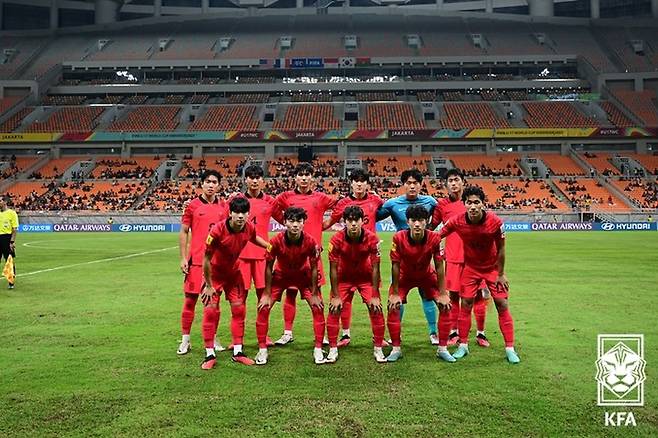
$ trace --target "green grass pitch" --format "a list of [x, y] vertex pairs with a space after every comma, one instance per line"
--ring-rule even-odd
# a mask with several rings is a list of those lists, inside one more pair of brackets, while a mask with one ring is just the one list
[[[403, 323], [404, 357], [398, 364], [376, 364], [372, 358], [370, 329], [365, 307], [355, 299], [352, 345], [344, 349], [335, 365], [315, 366], [312, 361], [312, 325], [307, 304], [299, 304], [293, 345], [272, 350], [267, 367], [246, 367], [231, 363], [229, 353], [220, 353], [217, 367], [209, 373], [199, 369], [203, 354], [200, 332], [201, 308], [199, 304], [192, 334], [193, 351], [183, 358], [174, 354], [180, 338], [179, 320], [182, 298], [176, 234], [20, 234], [17, 265], [21, 275], [13, 292], [0, 280], [0, 436], [334, 436], [658, 436], [658, 387], [655, 370], [658, 365], [658, 233], [508, 233], [507, 271], [511, 284], [511, 306], [522, 364], [511, 366], [505, 360], [495, 309], [490, 305], [486, 327], [493, 347], [486, 349], [471, 345], [471, 355], [454, 365], [438, 361], [429, 342], [418, 295], [412, 292]], [[596, 406], [595, 364], [598, 333], [644, 333], [647, 376], [644, 408], [605, 408]], [[604, 426], [605, 411], [633, 411], [638, 427], [614, 428]], [[248, 300], [246, 354], [256, 354], [254, 294]], [[223, 305], [219, 333], [222, 343], [229, 344], [229, 308]], [[278, 336], [282, 330], [281, 307], [278, 303], [272, 313], [271, 336]], [[386, 256], [381, 266], [386, 284], [391, 274]], [[385, 255], [392, 235], [385, 234]]]

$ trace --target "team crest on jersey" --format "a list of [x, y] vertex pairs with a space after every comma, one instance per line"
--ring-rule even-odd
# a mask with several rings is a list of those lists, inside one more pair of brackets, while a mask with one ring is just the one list
[[210, 235], [208, 235], [206, 241], [206, 245], [211, 245], [213, 241], [213, 237]]
[[273, 248], [271, 243], [268, 243], [267, 248], [266, 246], [266, 251], [269, 253], [271, 253], [272, 249]]

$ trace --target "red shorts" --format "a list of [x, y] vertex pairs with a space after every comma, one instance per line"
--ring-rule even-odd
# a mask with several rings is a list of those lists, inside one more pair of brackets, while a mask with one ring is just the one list
[[494, 270], [486, 272], [479, 272], [465, 265], [462, 275], [460, 297], [465, 298], [475, 298], [481, 288], [486, 285], [490, 292], [492, 298], [497, 299], [504, 299], [508, 298], [508, 293], [504, 288], [496, 286], [496, 281], [498, 278], [498, 272]]
[[184, 293], [191, 294], [199, 294], [204, 286], [203, 267], [199, 265], [190, 265], [188, 272], [185, 276], [184, 283]]
[[222, 276], [211, 276], [212, 285], [219, 296], [223, 290], [226, 300], [230, 302], [244, 301], [246, 297], [246, 293], [242, 279], [239, 270]]
[[252, 279], [256, 289], [261, 289], [265, 287], [265, 271], [266, 261], [263, 259], [244, 259], [240, 258], [238, 262], [240, 271], [243, 279], [245, 291], [250, 290]]
[[305, 300], [309, 299], [312, 295], [311, 290], [311, 285], [310, 272], [300, 272], [298, 275], [294, 276], [287, 274], [280, 274], [275, 271], [272, 278], [271, 295], [273, 301], [280, 301], [284, 290], [289, 289], [295, 289], [300, 291], [301, 298]]
[[[398, 286], [398, 292], [403, 303], [407, 302], [406, 298], [410, 290], [414, 288], [418, 288], [423, 290], [423, 294], [422, 298], [426, 300], [434, 300], [439, 294], [438, 283], [438, 278], [436, 272], [432, 272], [421, 278], [405, 278], [401, 277]], [[389, 296], [392, 289], [389, 287]]]
[[373, 289], [371, 281], [347, 281], [345, 282], [339, 282], [338, 291], [340, 297], [343, 302], [352, 302], [355, 291], [358, 290], [364, 303], [368, 304], [373, 297], [380, 297], [379, 291]]
[[459, 292], [461, 288], [461, 277], [464, 267], [464, 263], [459, 263], [447, 262], [445, 268], [446, 286], [446, 290], [454, 292]]

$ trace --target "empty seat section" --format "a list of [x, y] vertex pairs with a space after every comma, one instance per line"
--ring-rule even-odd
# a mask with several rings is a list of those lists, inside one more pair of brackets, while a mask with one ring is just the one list
[[256, 117], [256, 106], [235, 105], [237, 106], [214, 106], [209, 108], [207, 112], [190, 124], [188, 131], [204, 131], [227, 130], [257, 130], [259, 123]]
[[656, 99], [656, 92], [651, 90], [639, 91], [641, 92], [622, 90], [617, 90], [612, 93], [623, 103], [626, 108], [638, 117], [646, 126], [653, 127], [658, 127], [658, 109], [654, 103], [654, 99]]
[[30, 177], [35, 178], [42, 178], [46, 179], [55, 178], [59, 178], [63, 175], [65, 171], [75, 163], [86, 157], [79, 157], [75, 156], [73, 157], [69, 157], [56, 159], [52, 159], [43, 166], [35, 171]]
[[20, 126], [24, 118], [30, 114], [34, 109], [33, 107], [27, 107], [20, 110], [14, 114], [6, 120], [0, 126], [0, 132], [7, 133], [12, 132]]
[[365, 129], [374, 130], [381, 129], [421, 129], [425, 127], [424, 122], [415, 118], [413, 108], [411, 104], [394, 103], [396, 104], [369, 104], [365, 105], [365, 118], [358, 121], [358, 129]]
[[627, 156], [632, 158], [639, 162], [648, 172], [658, 176], [658, 155], [642, 154], [623, 154], [623, 156]]
[[135, 108], [129, 113], [125, 119], [113, 123], [108, 129], [110, 131], [123, 131], [128, 132], [151, 131], [173, 131], [178, 125], [180, 121], [178, 115], [181, 108], [176, 106], [145, 106]]
[[98, 118], [103, 112], [105, 108], [95, 107], [66, 107], [58, 109], [48, 117], [46, 121], [35, 121], [25, 129], [25, 132], [89, 132], [94, 130], [98, 123]]
[[570, 157], [556, 154], [543, 154], [536, 156], [539, 158], [547, 165], [554, 175], [568, 176], [579, 175], [585, 175], [588, 173]]
[[620, 175], [620, 172], [610, 161], [612, 154], [599, 152], [593, 153], [586, 152], [578, 155], [584, 160], [598, 172], [604, 175]]
[[453, 129], [474, 128], [508, 128], [510, 126], [507, 120], [498, 116], [489, 103], [446, 103], [443, 105], [445, 116], [440, 121], [442, 127]]
[[340, 128], [340, 121], [334, 118], [334, 109], [332, 105], [297, 104], [299, 105], [291, 105], [285, 110], [284, 120], [275, 120], [273, 124], [273, 129], [290, 130], [332, 130]]
[[528, 115], [524, 119], [529, 128], [574, 128], [597, 127], [598, 123], [593, 119], [587, 117], [580, 113], [569, 102], [524, 102], [523, 106]]
[[637, 125], [627, 117], [614, 103], [608, 101], [604, 101], [600, 103], [601, 108], [606, 112], [608, 119], [612, 124], [618, 127], [631, 127]]

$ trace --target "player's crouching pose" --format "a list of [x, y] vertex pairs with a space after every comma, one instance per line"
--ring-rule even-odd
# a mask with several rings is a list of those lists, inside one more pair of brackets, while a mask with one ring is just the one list
[[505, 237], [502, 220], [493, 213], [484, 211], [485, 194], [480, 187], [471, 186], [464, 189], [462, 197], [467, 210], [466, 214], [455, 216], [448, 220], [440, 232], [441, 237], [445, 237], [456, 231], [464, 243], [464, 267], [461, 278], [461, 303], [459, 323], [460, 346], [453, 355], [455, 359], [461, 359], [469, 353], [468, 338], [471, 326], [471, 313], [474, 299], [482, 282], [486, 283], [498, 312], [499, 325], [505, 342], [507, 360], [513, 364], [521, 362], [514, 348], [514, 329], [512, 316], [508, 307], [508, 297], [509, 283], [504, 272], [505, 258]]
[[364, 228], [364, 212], [361, 207], [353, 205], [345, 208], [342, 216], [346, 226], [344, 231], [337, 232], [330, 240], [329, 251], [331, 298], [327, 320], [327, 329], [330, 348], [326, 361], [331, 364], [338, 359], [338, 341], [339, 321], [342, 306], [352, 301], [355, 290], [358, 290], [369, 312], [374, 340], [374, 357], [377, 362], [387, 362], [382, 349], [384, 333], [384, 322], [379, 292], [380, 276], [380, 264], [379, 239], [374, 233]]
[[315, 345], [313, 356], [316, 364], [324, 364], [325, 360], [322, 345], [325, 328], [322, 297], [318, 285], [318, 262], [320, 249], [314, 238], [303, 230], [307, 215], [305, 210], [299, 207], [288, 207], [284, 212], [283, 219], [286, 231], [278, 234], [271, 239], [266, 255], [265, 288], [258, 305], [256, 328], [259, 350], [255, 359], [257, 365], [265, 365], [268, 360], [267, 338], [270, 312], [273, 302], [280, 301], [283, 291], [289, 288], [294, 288], [300, 291], [302, 298], [307, 301], [312, 311]]
[[229, 218], [216, 224], [211, 230], [207, 238], [203, 267], [205, 285], [201, 294], [201, 299], [205, 307], [203, 316], [202, 329], [206, 352], [206, 357], [202, 365], [202, 369], [212, 369], [216, 362], [215, 351], [213, 346], [219, 313], [219, 297], [222, 291], [231, 306], [231, 328], [233, 348], [233, 361], [247, 365], [253, 365], [253, 361], [243, 353], [242, 348], [245, 326], [245, 302], [246, 294], [238, 263], [239, 255], [248, 242], [252, 242], [264, 248], [268, 246], [267, 242], [256, 234], [256, 227], [247, 221], [250, 208], [249, 201], [243, 197], [236, 197], [229, 202]]
[[[448, 362], [456, 362], [447, 349], [447, 343], [451, 322], [449, 312], [451, 307], [449, 296], [445, 288], [444, 269], [443, 258], [441, 248], [441, 237], [438, 232], [431, 231], [426, 229], [430, 213], [421, 205], [413, 205], [407, 208], [406, 213], [409, 229], [396, 232], [393, 238], [390, 254], [392, 269], [392, 281], [389, 291], [389, 296], [387, 322], [392, 341], [393, 348], [387, 359], [390, 363], [396, 361], [402, 356], [401, 349], [401, 332], [400, 309], [402, 303], [406, 303], [406, 298], [409, 291], [414, 288], [422, 289], [427, 300], [432, 300], [438, 306], [440, 313], [438, 325], [439, 344], [436, 357]], [[431, 266], [432, 258], [436, 269]]]

